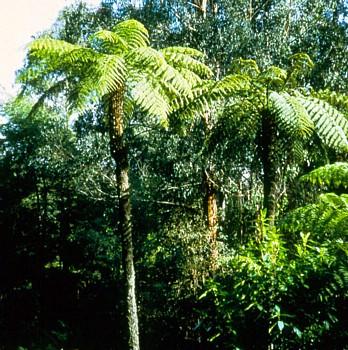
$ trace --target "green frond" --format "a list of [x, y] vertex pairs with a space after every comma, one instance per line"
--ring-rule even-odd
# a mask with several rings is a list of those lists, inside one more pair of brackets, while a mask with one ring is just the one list
[[132, 97], [136, 105], [138, 105], [143, 111], [148, 113], [153, 116], [159, 117], [162, 122], [166, 120], [168, 115], [170, 111], [170, 104], [158, 83], [156, 77], [152, 80], [149, 76], [139, 81], [132, 87]]
[[123, 113], [126, 119], [130, 118], [133, 113], [135, 107], [135, 103], [131, 96], [129, 94], [125, 94], [124, 96], [123, 107]]
[[[64, 90], [67, 84], [67, 83], [66, 79], [63, 79], [56, 82], [47, 89], [46, 90], [38, 99], [31, 108], [27, 117], [30, 118], [42, 107], [43, 107], [45, 102], [48, 98], [52, 98], [52, 96], [56, 96]], [[23, 97], [21, 93], [18, 97], [20, 99], [19, 100]]]
[[76, 110], [80, 113], [84, 112], [93, 104], [97, 102], [100, 97], [96, 90], [96, 80], [98, 76], [93, 68], [90, 68], [90, 72], [78, 80], [72, 83], [67, 94], [68, 106], [70, 110]]
[[240, 58], [233, 60], [233, 61], [230, 68], [230, 73], [233, 74], [241, 74], [249, 76], [250, 78], [254, 78], [258, 76], [260, 73], [260, 71], [256, 61], [249, 59], [244, 59]]
[[287, 78], [287, 72], [284, 70], [278, 67], [274, 66], [270, 66], [264, 71], [259, 75], [259, 81], [271, 87], [275, 88], [284, 84]]
[[304, 53], [297, 53], [290, 56], [290, 72], [291, 74], [295, 74], [296, 76], [301, 75], [305, 75], [309, 73], [312, 69], [314, 67], [314, 63], [308, 55]]
[[308, 114], [312, 120], [315, 126], [316, 131], [321, 139], [329, 146], [335, 148], [348, 149], [348, 140], [346, 135], [348, 134], [348, 122], [346, 118], [339, 112], [334, 108], [327, 103], [318, 99], [312, 98], [304, 98], [298, 97], [298, 98], [306, 109]]
[[232, 97], [241, 91], [247, 91], [250, 87], [250, 80], [248, 76], [239, 74], [235, 74], [231, 75], [227, 75], [222, 79], [216, 82], [214, 86], [211, 91], [212, 97], [218, 99], [226, 97]]
[[136, 48], [129, 51], [125, 57], [125, 59], [128, 63], [129, 66], [147, 69], [149, 68], [157, 70], [167, 65], [167, 63], [162, 53], [150, 47], [139, 47], [141, 48]]
[[324, 89], [326, 90], [312, 91], [311, 92], [311, 96], [327, 102], [332, 106], [338, 109], [338, 110], [348, 112], [348, 95], [335, 91]]
[[149, 47], [145, 47], [131, 50], [126, 57], [128, 65], [132, 67], [131, 71], [133, 71], [139, 75], [155, 75], [157, 78], [159, 83], [166, 85], [171, 92], [175, 95], [182, 94], [190, 94], [191, 85], [181, 72], [168, 64], [161, 52]]
[[171, 103], [172, 109], [172, 113], [181, 118], [182, 119], [188, 119], [192, 118], [196, 115], [204, 113], [208, 111], [210, 106], [213, 101], [212, 97], [210, 94], [211, 89], [215, 86], [213, 81], [204, 81], [202, 84], [192, 89], [192, 95], [182, 95], [175, 98]]
[[241, 91], [248, 89], [250, 80], [247, 76], [239, 75], [229, 75], [219, 81], [205, 80], [200, 84], [194, 87], [191, 95], [187, 95], [179, 96], [172, 101], [172, 105], [173, 113], [182, 115], [185, 118], [191, 118], [195, 115], [203, 114], [209, 110], [214, 103], [228, 97], [232, 97]]
[[325, 193], [320, 196], [317, 203], [307, 205], [294, 210], [288, 215], [283, 223], [283, 227], [288, 231], [293, 232], [303, 232], [320, 233], [321, 237], [325, 235], [332, 239], [337, 238], [345, 238], [348, 232], [348, 195], [344, 194], [339, 196], [333, 193]]
[[52, 55], [57, 57], [64, 56], [68, 54], [77, 49], [83, 48], [81, 46], [72, 44], [62, 40], [53, 39], [45, 37], [47, 38], [41, 38], [37, 39], [30, 43], [28, 47], [29, 49], [29, 54], [44, 58], [48, 55]]
[[96, 85], [96, 90], [100, 96], [111, 92], [116, 90], [124, 85], [125, 81], [126, 73], [126, 69], [124, 59], [116, 55], [103, 55], [98, 61], [97, 66], [97, 70], [99, 77], [98, 82]]
[[318, 168], [307, 174], [301, 177], [301, 181], [309, 183], [320, 187], [325, 186], [332, 188], [336, 188], [341, 187], [348, 188], [348, 163], [338, 162], [333, 164], [329, 164]]
[[36, 81], [40, 81], [44, 80], [46, 76], [47, 76], [54, 71], [51, 66], [47, 65], [45, 62], [41, 61], [38, 62], [34, 64], [33, 65], [31, 61], [31, 64], [23, 68], [17, 73], [16, 80], [17, 83], [28, 84], [28, 83], [32, 84], [36, 82]]
[[198, 85], [202, 84], [202, 80], [200, 76], [188, 69], [184, 68], [176, 68], [177, 72], [178, 70], [182, 76], [188, 83], [191, 87], [194, 87]]
[[117, 54], [120, 53], [124, 52], [128, 50], [128, 45], [126, 40], [116, 33], [111, 31], [105, 30], [99, 30], [98, 32], [94, 33], [91, 37], [92, 40], [95, 39], [99, 40], [101, 42], [101, 46], [109, 53]]
[[196, 58], [200, 58], [204, 57], [204, 55], [201, 51], [188, 47], [172, 46], [174, 47], [167, 47], [165, 48], [160, 50], [164, 55], [165, 56], [171, 57], [177, 55], [177, 54], [181, 54], [189, 56]]
[[285, 92], [281, 93], [273, 92], [270, 95], [270, 100], [272, 103], [272, 107], [276, 113], [276, 115], [279, 121], [279, 125], [290, 134], [296, 137], [301, 137], [299, 138], [304, 139], [311, 135], [314, 129], [314, 124], [306, 110], [301, 102], [296, 97], [292, 96]]
[[179, 70], [184, 69], [189, 70], [197, 75], [202, 78], [209, 78], [213, 76], [211, 69], [203, 63], [194, 58], [197, 57], [202, 57], [197, 50], [188, 50], [187, 48], [173, 47], [162, 49], [161, 51], [167, 62], [175, 68]]
[[33, 82], [36, 80], [43, 80], [49, 77], [51, 73], [56, 73], [58, 70], [61, 74], [65, 74], [69, 75], [72, 71], [74, 75], [79, 74], [78, 69], [85, 65], [93, 65], [99, 60], [99, 54], [92, 49], [68, 43], [64, 41], [47, 38], [42, 38], [33, 41], [29, 47], [29, 65], [23, 70], [18, 79], [23, 82]]
[[[295, 161], [297, 163], [303, 163], [304, 159], [305, 161], [306, 151], [303, 146], [303, 140], [298, 138], [293, 138], [292, 143], [287, 145], [290, 146], [290, 153], [292, 157]], [[287, 146], [287, 151], [289, 151], [289, 146], [288, 148]]]
[[78, 47], [77, 48], [71, 51], [65, 55], [64, 56], [61, 62], [62, 63], [73, 64], [75, 63], [92, 64], [98, 61], [99, 57], [99, 54], [90, 48]]
[[133, 49], [148, 46], [149, 42], [149, 36], [147, 30], [143, 24], [135, 20], [132, 19], [130, 20], [123, 21], [119, 23], [113, 28], [113, 32], [121, 38], [127, 43], [128, 48]]

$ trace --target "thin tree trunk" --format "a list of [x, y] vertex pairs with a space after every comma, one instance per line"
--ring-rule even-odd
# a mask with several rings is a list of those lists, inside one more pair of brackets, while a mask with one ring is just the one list
[[204, 207], [209, 235], [209, 239], [211, 254], [211, 266], [214, 271], [217, 265], [218, 253], [217, 240], [218, 232], [217, 234], [218, 216], [216, 186], [210, 177], [210, 174], [206, 171], [204, 175], [204, 182], [205, 192], [204, 203]]
[[275, 144], [276, 135], [275, 124], [271, 115], [266, 111], [262, 115], [261, 142], [260, 149], [261, 147], [261, 157], [263, 169], [263, 176], [264, 198], [263, 205], [267, 212], [267, 216], [271, 225], [273, 225], [276, 216], [277, 206], [276, 200], [277, 184], [276, 178], [277, 178], [276, 160], [274, 148]]
[[117, 187], [119, 198], [119, 229], [122, 239], [123, 261], [125, 277], [127, 301], [127, 312], [128, 330], [129, 334], [128, 343], [130, 350], [140, 350], [139, 339], [138, 318], [135, 288], [135, 276], [133, 248], [130, 191], [128, 171], [129, 171], [128, 158], [128, 151], [124, 139], [123, 110], [123, 105], [124, 91], [120, 90], [115, 93], [111, 99], [109, 133], [110, 131], [110, 147], [112, 156], [116, 162], [116, 173]]
[[[217, 196], [217, 186], [214, 180], [214, 172], [212, 164], [209, 164], [203, 173], [203, 182], [205, 195], [204, 196], [204, 201], [203, 205], [206, 219], [209, 236], [210, 249], [211, 253], [211, 266], [212, 270], [215, 270], [217, 266], [218, 253], [217, 240], [218, 234], [217, 230], [218, 226], [218, 219]], [[210, 119], [210, 112], [205, 112], [202, 119], [205, 133], [205, 137], [208, 138], [210, 131], [212, 127]]]

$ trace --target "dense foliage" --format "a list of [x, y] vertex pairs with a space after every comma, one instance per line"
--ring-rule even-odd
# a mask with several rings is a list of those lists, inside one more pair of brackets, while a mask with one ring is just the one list
[[[166, 0], [121, 1], [103, 0], [98, 8], [90, 9], [81, 2], [63, 10], [50, 31], [40, 35], [32, 44], [24, 66], [17, 76], [23, 87], [21, 94], [1, 106], [1, 115], [6, 115], [7, 121], [0, 128], [0, 349], [26, 350], [91, 349], [348, 349], [348, 247], [347, 243], [348, 225], [348, 98], [347, 94], [348, 6], [344, 0], [314, 1]], [[140, 346], [130, 340], [129, 301], [129, 248], [127, 237], [131, 239], [135, 276]], [[118, 106], [123, 125], [119, 144], [113, 145], [112, 106]], [[122, 192], [120, 178], [125, 154], [130, 191]], [[131, 213], [125, 222], [123, 208], [126, 195]]]

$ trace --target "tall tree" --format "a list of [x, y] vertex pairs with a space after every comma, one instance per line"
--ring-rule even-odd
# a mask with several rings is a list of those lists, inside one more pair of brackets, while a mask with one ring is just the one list
[[46, 97], [58, 94], [63, 91], [67, 93], [70, 106], [83, 110], [94, 102], [103, 101], [107, 112], [111, 154], [116, 163], [116, 178], [119, 201], [119, 231], [122, 237], [123, 259], [126, 283], [128, 328], [129, 329], [129, 349], [139, 349], [139, 336], [135, 284], [135, 276], [133, 250], [130, 186], [129, 182], [128, 149], [124, 132], [129, 117], [135, 106], [160, 120], [164, 125], [171, 109], [170, 102], [179, 94], [191, 96], [191, 86], [204, 77], [212, 75], [210, 69], [196, 59], [203, 55], [198, 51], [188, 48], [176, 47], [168, 48], [158, 51], [148, 46], [148, 32], [142, 24], [134, 20], [129, 20], [117, 24], [112, 31], [100, 30], [91, 37], [88, 46], [73, 45], [64, 41], [47, 38], [37, 39], [30, 45], [27, 66], [19, 75], [19, 79], [25, 86], [31, 86], [43, 92], [33, 109], [32, 114], [42, 103]]

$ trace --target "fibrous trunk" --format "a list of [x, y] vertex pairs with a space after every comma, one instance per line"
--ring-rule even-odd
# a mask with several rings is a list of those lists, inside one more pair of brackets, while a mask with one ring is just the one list
[[[217, 239], [218, 233], [218, 219], [217, 196], [217, 186], [214, 180], [215, 179], [214, 168], [213, 164], [208, 160], [208, 166], [204, 169], [203, 176], [203, 182], [205, 195], [204, 196], [204, 201], [203, 205], [208, 229], [209, 239], [211, 255], [211, 266], [212, 270], [216, 270], [218, 255]], [[210, 112], [207, 111], [202, 117], [203, 127], [204, 127], [205, 137], [208, 138], [212, 128], [212, 124], [211, 119]]]
[[128, 158], [128, 153], [124, 138], [123, 111], [123, 103], [124, 93], [121, 89], [111, 97], [109, 133], [110, 131], [110, 147], [112, 156], [116, 163], [116, 171], [117, 187], [119, 199], [119, 229], [122, 239], [123, 261], [125, 278], [127, 301], [127, 314], [129, 337], [128, 343], [131, 350], [139, 350], [139, 341], [138, 318], [135, 289], [135, 274], [133, 252], [132, 225], [131, 210], [130, 191], [128, 171], [129, 171]]
[[211, 253], [211, 269], [215, 270], [217, 263], [218, 256], [217, 237], [218, 215], [217, 202], [216, 189], [216, 185], [212, 180], [209, 173], [206, 171], [204, 175], [204, 185], [205, 189], [204, 206], [208, 228]]
[[276, 215], [276, 210], [277, 206], [276, 199], [277, 184], [276, 180], [277, 176], [277, 162], [275, 154], [276, 130], [274, 121], [271, 115], [266, 111], [262, 113], [262, 120], [260, 144], [261, 159], [263, 168], [263, 174], [264, 198], [263, 205], [267, 212], [267, 216], [269, 219], [271, 225], [273, 226]]

